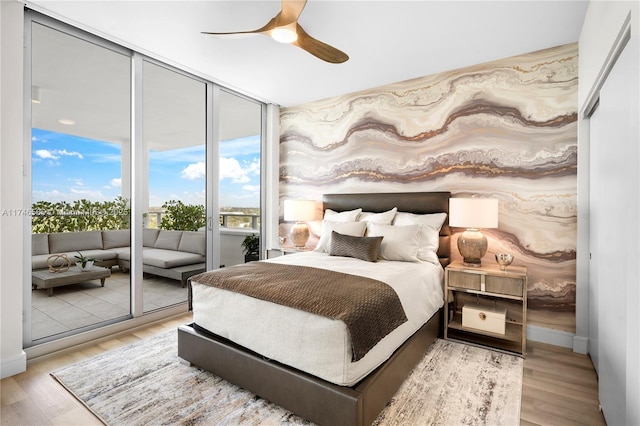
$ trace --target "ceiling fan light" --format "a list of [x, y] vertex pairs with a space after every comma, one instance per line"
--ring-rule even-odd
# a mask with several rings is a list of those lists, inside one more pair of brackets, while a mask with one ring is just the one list
[[297, 40], [298, 36], [296, 31], [289, 28], [276, 28], [271, 31], [271, 37], [275, 40], [281, 43], [292, 43]]

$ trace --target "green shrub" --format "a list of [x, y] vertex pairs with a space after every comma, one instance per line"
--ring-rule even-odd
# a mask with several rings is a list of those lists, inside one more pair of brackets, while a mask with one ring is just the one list
[[200, 228], [205, 226], [205, 207], [202, 205], [187, 205], [180, 201], [170, 200], [162, 205], [164, 212], [161, 219], [160, 228], [168, 230], [179, 230], [196, 231]]
[[129, 229], [130, 208], [128, 200], [118, 195], [114, 201], [94, 202], [84, 199], [74, 201], [70, 203], [65, 201], [57, 202], [40, 201], [32, 204], [32, 233], [70, 232], [96, 230], [123, 229]]

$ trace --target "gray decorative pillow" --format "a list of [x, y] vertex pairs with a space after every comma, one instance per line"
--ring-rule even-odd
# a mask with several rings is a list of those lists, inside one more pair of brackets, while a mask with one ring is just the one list
[[380, 250], [381, 243], [383, 239], [383, 236], [371, 237], [358, 237], [345, 235], [332, 231], [331, 242], [329, 249], [329, 255], [336, 256], [351, 257], [366, 261], [373, 262], [377, 261]]

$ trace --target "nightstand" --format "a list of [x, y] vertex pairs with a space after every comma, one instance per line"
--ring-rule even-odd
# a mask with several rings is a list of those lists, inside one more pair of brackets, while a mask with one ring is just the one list
[[[445, 281], [444, 338], [463, 341], [521, 355], [526, 357], [526, 321], [527, 299], [527, 271], [526, 267], [509, 266], [506, 271], [501, 271], [499, 265], [486, 264], [479, 267], [466, 267], [460, 261], [452, 263], [445, 268]], [[505, 329], [495, 331], [496, 322]], [[504, 324], [500, 324], [496, 318], [504, 319]], [[463, 310], [466, 316], [463, 322]]]

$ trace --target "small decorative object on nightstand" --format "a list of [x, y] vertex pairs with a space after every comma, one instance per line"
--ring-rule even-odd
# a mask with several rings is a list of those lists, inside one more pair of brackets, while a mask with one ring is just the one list
[[468, 268], [460, 261], [449, 264], [445, 270], [445, 305], [444, 338], [457, 340], [490, 347], [511, 353], [516, 353], [525, 358], [526, 354], [527, 271], [525, 267], [513, 266], [503, 272], [497, 264]]
[[503, 271], [507, 271], [507, 267], [513, 262], [514, 258], [514, 256], [510, 254], [502, 253], [497, 253], [495, 254], [496, 262], [500, 265], [500, 269]]

